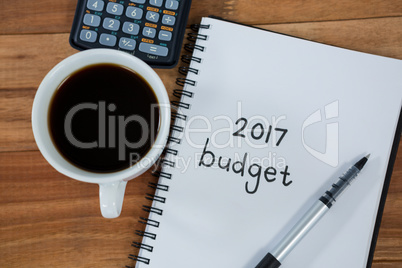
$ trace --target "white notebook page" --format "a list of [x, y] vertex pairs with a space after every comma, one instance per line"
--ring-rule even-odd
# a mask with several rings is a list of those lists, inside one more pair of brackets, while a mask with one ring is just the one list
[[[198, 74], [189, 73], [186, 78], [197, 82], [195, 86], [186, 85], [184, 89], [195, 93], [193, 98], [183, 97], [183, 102], [191, 104], [190, 109], [179, 111], [187, 115], [186, 123], [180, 120], [176, 123], [186, 128], [184, 134], [173, 134], [181, 139], [181, 144], [172, 144], [171, 148], [178, 150], [178, 156], [167, 156], [176, 163], [174, 168], [165, 167], [164, 171], [172, 174], [171, 179], [161, 178], [159, 183], [169, 185], [169, 191], [157, 191], [156, 195], [166, 197], [166, 203], [154, 202], [153, 206], [163, 210], [163, 215], [150, 214], [150, 219], [159, 222], [159, 228], [148, 226], [146, 231], [157, 235], [156, 239], [144, 238], [143, 243], [152, 246], [152, 252], [141, 250], [139, 256], [151, 260], [148, 265], [138, 261], [136, 268], [149, 267], [199, 268], [212, 267], [254, 267], [277, 243], [306, 211], [348, 167], [367, 154], [371, 154], [369, 161], [352, 186], [346, 191], [325, 216], [283, 262], [281, 267], [308, 267], [313, 268], [366, 267], [380, 197], [401, 107], [402, 91], [402, 62], [398, 60], [347, 50], [210, 18], [203, 18], [202, 25], [210, 25], [210, 29], [201, 29], [199, 33], [206, 36], [206, 40], [198, 40], [196, 44], [205, 47], [204, 51], [195, 50], [193, 56], [202, 59], [201, 63], [192, 62], [190, 67], [199, 70]], [[230, 161], [228, 170], [225, 165]]]

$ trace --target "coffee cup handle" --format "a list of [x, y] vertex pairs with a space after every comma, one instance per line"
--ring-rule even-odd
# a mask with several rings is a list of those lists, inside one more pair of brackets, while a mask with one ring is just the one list
[[121, 212], [122, 208], [123, 201], [125, 189], [126, 187], [127, 181], [118, 181], [116, 182], [99, 184], [99, 189], [100, 205], [102, 216], [106, 218], [115, 218], [119, 216]]

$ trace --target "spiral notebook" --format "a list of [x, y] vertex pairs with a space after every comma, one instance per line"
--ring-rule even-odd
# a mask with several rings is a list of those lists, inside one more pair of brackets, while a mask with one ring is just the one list
[[282, 263], [282, 267], [337, 268], [370, 266], [384, 203], [401, 132], [402, 64], [400, 60], [377, 56], [335, 47], [260, 29], [212, 18], [203, 18], [198, 31], [190, 36], [197, 42], [185, 48], [194, 50], [192, 55], [183, 57], [192, 64], [179, 70], [188, 74], [176, 81], [184, 87], [173, 92], [182, 99], [172, 103], [178, 108], [158, 183], [150, 185], [155, 188], [152, 207], [147, 207], [149, 218], [140, 218], [146, 226], [145, 232], [136, 231], [142, 237], [139, 254], [130, 256], [137, 261], [135, 267], [178, 268], [239, 268], [254, 267], [262, 258], [328, 188], [341, 173], [367, 153], [371, 153], [370, 159], [360, 176], [316, 226]]

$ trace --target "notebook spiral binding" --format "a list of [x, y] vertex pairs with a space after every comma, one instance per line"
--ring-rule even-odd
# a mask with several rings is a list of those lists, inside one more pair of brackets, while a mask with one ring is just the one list
[[[172, 144], [180, 144], [181, 139], [174, 137], [175, 133], [184, 131], [184, 127], [174, 124], [179, 120], [186, 121], [187, 117], [184, 113], [178, 112], [179, 108], [186, 109], [190, 109], [191, 107], [190, 103], [184, 102], [183, 99], [188, 98], [193, 98], [194, 93], [184, 89], [185, 85], [192, 86], [196, 86], [197, 82], [186, 78], [176, 78], [176, 84], [182, 88], [173, 90], [173, 96], [177, 98], [177, 100], [172, 100], [171, 103], [173, 109], [171, 118], [173, 123], [170, 129], [170, 135], [168, 138], [168, 144], [163, 153], [164, 157], [169, 154], [174, 155], [178, 154], [177, 150], [168, 147]], [[195, 50], [203, 52], [205, 47], [195, 44], [196, 39], [207, 40], [208, 36], [203, 34], [198, 33], [199, 29], [209, 29], [210, 25], [194, 24], [189, 27], [195, 32], [189, 33], [187, 39], [193, 43], [184, 44], [184, 49], [188, 52], [192, 53]], [[169, 185], [151, 182], [149, 182], [148, 187], [158, 191], [159, 194], [164, 191], [169, 191]], [[159, 227], [160, 222], [149, 218], [140, 217], [139, 222], [150, 227], [155, 228]], [[163, 216], [163, 209], [145, 205], [141, 208], [150, 214], [154, 214], [159, 216]], [[153, 201], [153, 204], [166, 202], [166, 198], [162, 196], [153, 194], [146, 194], [145, 199]], [[150, 232], [136, 230], [134, 234], [142, 238], [146, 237], [152, 240], [157, 240], [157, 234]], [[187, 66], [183, 66], [178, 69], [179, 73], [185, 76], [189, 73], [192, 73], [198, 76], [199, 70]], [[132, 246], [149, 252], [153, 252], [153, 246], [147, 244], [136, 242], [132, 242]], [[189, 55], [183, 55], [181, 58], [182, 62], [189, 64], [193, 61], [201, 63], [203, 59]], [[137, 262], [141, 262], [146, 264], [150, 264], [150, 259], [138, 255], [130, 254], [128, 258]], [[172, 179], [172, 174], [158, 170], [156, 170], [151, 174], [157, 178]], [[165, 166], [174, 167], [176, 163], [163, 157], [159, 160], [159, 167]], [[126, 268], [134, 268], [130, 266], [126, 266]]]

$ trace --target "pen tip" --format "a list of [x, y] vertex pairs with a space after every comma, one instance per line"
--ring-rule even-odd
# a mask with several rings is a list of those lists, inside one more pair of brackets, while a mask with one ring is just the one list
[[370, 155], [369, 153], [368, 155], [364, 157], [355, 164], [356, 165], [354, 166], [360, 170], [362, 169], [368, 160], [368, 159]]

